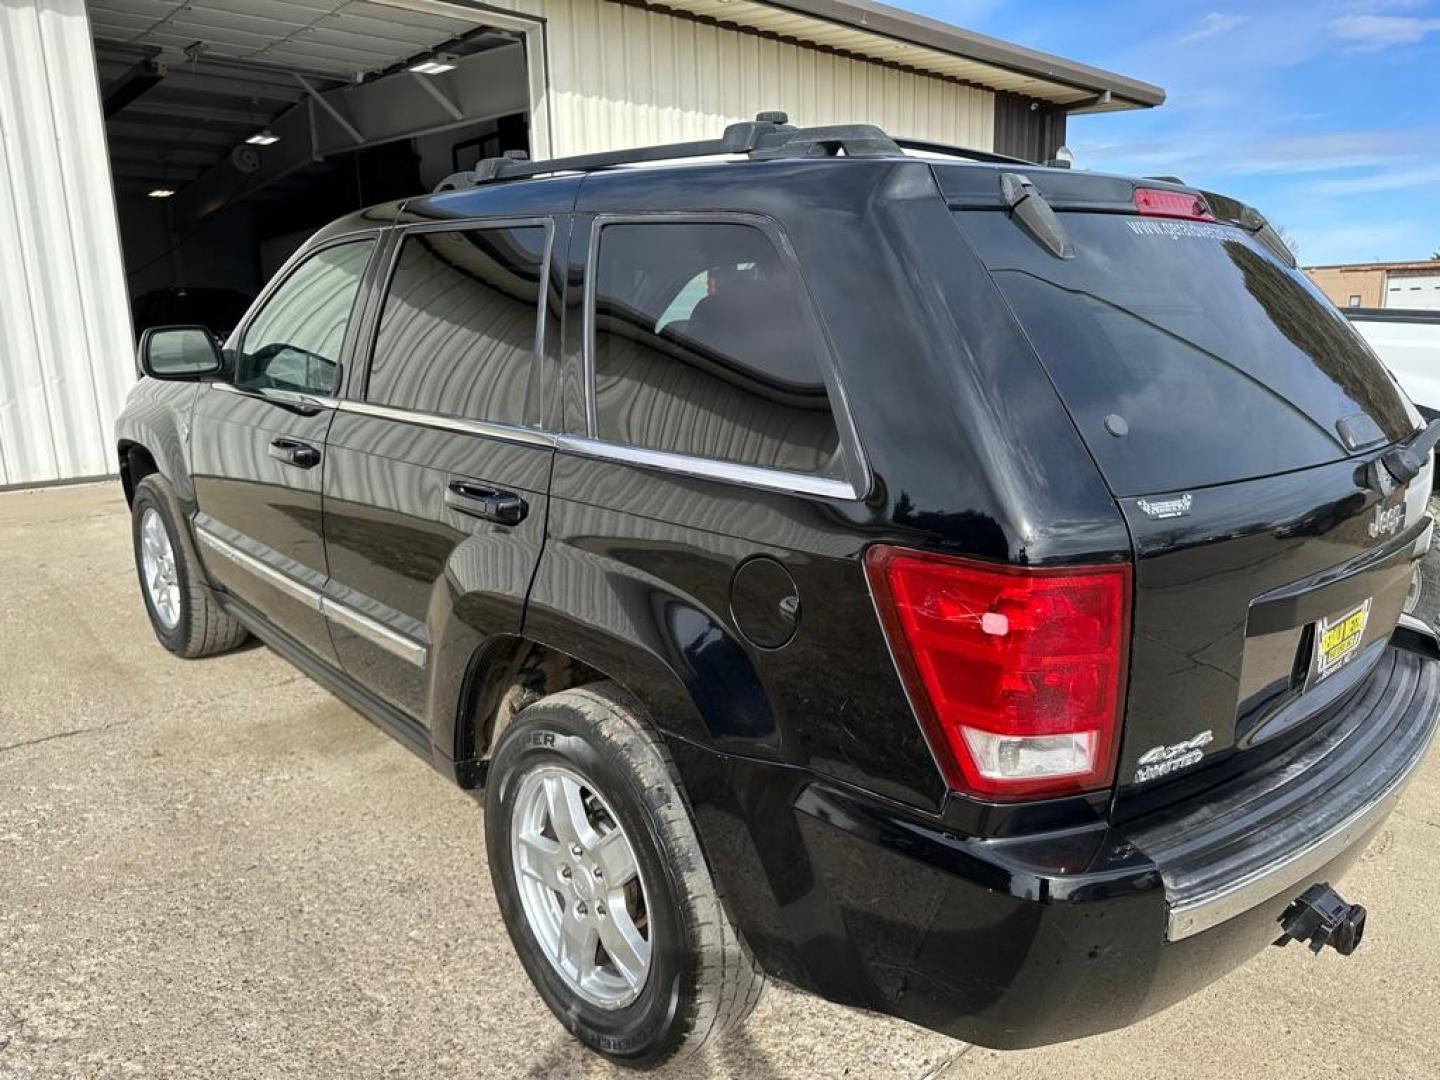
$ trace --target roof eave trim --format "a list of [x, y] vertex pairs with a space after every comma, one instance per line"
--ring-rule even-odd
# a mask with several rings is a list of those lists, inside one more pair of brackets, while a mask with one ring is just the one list
[[1162, 105], [1167, 95], [1161, 87], [1109, 71], [1020, 46], [869, 0], [760, 0], [767, 5], [944, 52], [1016, 73], [1099, 94], [1109, 91], [1115, 104], [1146, 108]]

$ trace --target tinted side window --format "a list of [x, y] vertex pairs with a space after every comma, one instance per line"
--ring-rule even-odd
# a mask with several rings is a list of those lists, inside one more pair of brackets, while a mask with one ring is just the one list
[[791, 471], [818, 472], [837, 464], [838, 434], [822, 373], [818, 336], [802, 304], [798, 284], [769, 237], [758, 228], [736, 223], [659, 223], [612, 224], [601, 228], [596, 275], [594, 362], [598, 437], [613, 442]]
[[519, 425], [526, 419], [526, 401], [533, 373], [547, 229], [539, 226], [418, 233], [405, 237], [382, 311], [366, 396], [369, 401], [407, 409]]
[[356, 295], [374, 244], [369, 239], [327, 247], [299, 265], [266, 301], [243, 335], [235, 380], [236, 385], [252, 389], [274, 389], [325, 395], [336, 393], [341, 381], [340, 353]]

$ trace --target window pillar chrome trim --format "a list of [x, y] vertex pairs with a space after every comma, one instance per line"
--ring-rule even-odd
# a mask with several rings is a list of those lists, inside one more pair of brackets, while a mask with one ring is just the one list
[[211, 384], [214, 389], [241, 396], [284, 406], [317, 407], [321, 409], [336, 409], [340, 404], [339, 399], [333, 397], [298, 393], [268, 388], [262, 389], [241, 387], [229, 382], [218, 381]]
[[404, 409], [347, 399], [334, 403], [337, 411], [406, 423], [459, 434], [473, 435], [526, 445], [554, 448], [557, 436], [540, 430]]
[[754, 488], [834, 499], [853, 500], [861, 497], [849, 480], [768, 468], [618, 444], [580, 436], [562, 435], [557, 438], [557, 449], [591, 458], [597, 458]]

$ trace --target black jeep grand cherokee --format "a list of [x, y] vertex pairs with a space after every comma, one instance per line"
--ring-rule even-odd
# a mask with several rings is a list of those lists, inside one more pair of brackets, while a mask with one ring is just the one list
[[1354, 862], [1430, 744], [1440, 706], [1437, 640], [1402, 608], [1429, 539], [1430, 432], [1374, 357], [1247, 206], [1178, 184], [1048, 169], [959, 151], [918, 156], [874, 128], [800, 129], [766, 117], [712, 142], [556, 162], [489, 161], [442, 193], [356, 213], [319, 232], [262, 295], [222, 351], [198, 328], [151, 330], [141, 348], [146, 372], [117, 428], [144, 599], [161, 643], [186, 658], [225, 650], [252, 633], [340, 694], [463, 787], [483, 790], [490, 873], [517, 952], [545, 1002], [579, 1039], [637, 1066], [689, 1049], [748, 1015], [766, 974], [990, 1047], [1024, 1047], [1116, 1028], [1180, 1000], [1278, 937], [1353, 949], [1364, 917], [1324, 886]]

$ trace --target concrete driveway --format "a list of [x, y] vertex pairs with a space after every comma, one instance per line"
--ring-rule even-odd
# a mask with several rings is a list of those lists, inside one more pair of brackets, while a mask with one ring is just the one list
[[[611, 1076], [618, 1070], [577, 1049], [533, 993], [512, 953], [486, 878], [479, 807], [348, 708], [262, 647], [194, 663], [171, 659], [151, 637], [132, 570], [127, 512], [116, 483], [0, 497], [0, 1077], [417, 1077]], [[1373, 912], [1364, 948], [1351, 960], [1274, 948], [1200, 996], [1125, 1032], [1039, 1051], [1000, 1055], [772, 986], [745, 1032], [705, 1056], [656, 1074], [668, 1077], [1126, 1077], [1440, 1077], [1440, 757], [1434, 755], [1343, 891]]]

